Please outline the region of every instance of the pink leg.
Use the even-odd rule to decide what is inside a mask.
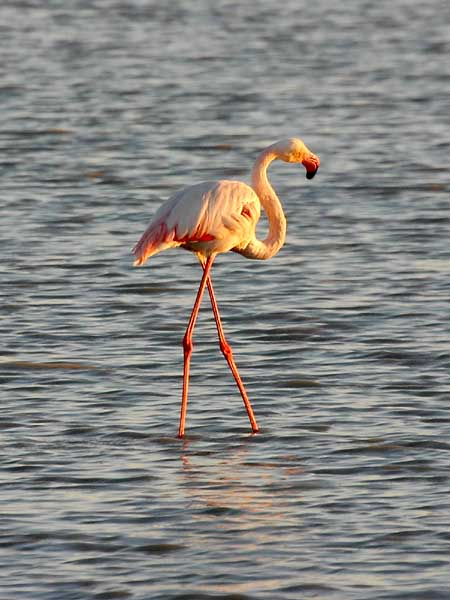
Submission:
[[[213,255],[208,258],[203,266],[204,270],[194,305],[185,335],[183,340],[184,356],[183,387],[181,409],[178,437],[180,438],[184,437],[187,406],[189,381],[190,365],[190,361],[193,348],[192,335],[198,314],[202,297],[206,286],[213,261],[215,256]]]
[[[252,407],[243,383],[234,360],[232,350],[225,338],[218,307],[213,288],[211,279],[208,272],[207,285],[211,303],[216,323],[221,351],[226,359],[241,394],[249,418],[253,433],[257,433],[259,430],[253,411]],[[207,263],[203,264],[204,263],[200,260],[204,269],[204,273],[206,273]]]

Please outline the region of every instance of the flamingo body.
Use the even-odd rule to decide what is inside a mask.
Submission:
[[[244,182],[227,180],[207,181],[181,189],[160,206],[151,223],[133,250],[136,257],[135,266],[140,266],[151,256],[163,250],[180,246],[206,257],[234,249],[238,250],[246,246],[255,236],[255,228],[260,216],[260,201],[254,190]]]
[[[136,259],[133,265],[140,266],[151,256],[168,248],[182,247],[195,253],[204,270],[189,322],[183,341],[184,355],[183,387],[179,430],[178,437],[184,437],[190,370],[190,361],[193,348],[193,332],[205,287],[209,294],[218,334],[220,347],[226,359],[242,397],[254,434],[259,430],[248,396],[236,366],[231,348],[225,338],[210,275],[213,262],[217,254],[232,250],[252,259],[268,259],[275,255],[284,244],[286,232],[286,221],[281,203],[266,176],[267,168],[273,160],[280,159],[289,163],[302,163],[306,169],[307,180],[313,178],[320,164],[319,158],[308,149],[302,141],[296,138],[289,138],[275,143],[264,150],[256,160],[252,173],[252,185],[232,180],[206,181],[180,190],[162,204],[133,250]],[[269,232],[263,241],[256,238],[256,225],[260,217],[261,205],[266,213],[269,224]]]

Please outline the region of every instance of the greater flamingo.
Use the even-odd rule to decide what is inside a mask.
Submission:
[[[184,361],[182,400],[178,437],[184,437],[187,406],[191,353],[193,349],[192,336],[204,291],[207,286],[217,328],[220,346],[233,375],[245,405],[253,432],[257,433],[259,429],[248,397],[234,360],[231,348],[225,338],[211,279],[210,271],[217,254],[231,250],[251,259],[268,259],[275,255],[284,243],[286,234],[286,221],[282,206],[267,178],[267,168],[274,159],[295,163],[302,163],[306,170],[306,177],[311,180],[319,169],[320,161],[298,138],[289,138],[276,142],[265,149],[256,160],[252,173],[252,187],[242,182],[230,180],[209,181],[183,188],[162,204],[155,214],[152,221],[134,248],[135,266],[141,266],[151,256],[165,249],[180,247],[195,252],[204,271],[189,322],[183,339]],[[261,204],[267,215],[269,224],[269,231],[265,241],[257,240],[255,231],[260,215]]]

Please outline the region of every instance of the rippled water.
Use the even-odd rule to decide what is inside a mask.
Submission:
[[[449,250],[450,5],[445,1],[387,0],[376,2],[284,2],[76,0],[71,3],[7,0],[0,5],[0,167],[1,381],[0,591],[3,600],[139,599],[148,600],[448,599],[450,595],[450,389]],[[197,327],[186,440],[176,439],[182,372],[181,342],[201,272],[193,255],[179,251],[161,253],[140,270],[132,269],[130,251],[159,202],[180,186],[216,176],[247,178],[256,154],[268,143],[287,135],[301,136],[322,159],[322,167],[312,183],[294,165],[274,164],[269,174],[286,208],[289,223],[287,244],[272,261],[258,263],[230,253],[216,260],[214,279],[225,326],[263,433],[252,437],[239,395],[217,347],[214,325],[206,301]]]

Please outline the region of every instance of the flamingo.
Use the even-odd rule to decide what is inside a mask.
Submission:
[[[257,433],[259,429],[245,388],[235,363],[232,350],[225,337],[211,278],[211,269],[217,254],[231,250],[251,259],[267,260],[277,253],[284,243],[286,235],[286,220],[282,206],[267,177],[267,168],[276,159],[291,163],[302,163],[306,170],[306,178],[311,180],[319,169],[320,159],[298,138],[288,138],[274,143],[260,153],[253,167],[251,187],[242,181],[224,180],[202,182],[179,190],[159,207],[150,224],[132,250],[136,258],[134,266],[142,266],[149,257],[169,248],[180,247],[195,253],[203,269],[203,273],[188,325],[183,339],[184,361],[182,398],[178,437],[183,438],[185,431],[191,357],[193,349],[193,332],[204,292],[207,287],[218,333],[220,348],[232,373],[243,400],[253,433]],[[269,233],[263,241],[256,238],[256,225],[259,219],[261,204],[269,221]]]

